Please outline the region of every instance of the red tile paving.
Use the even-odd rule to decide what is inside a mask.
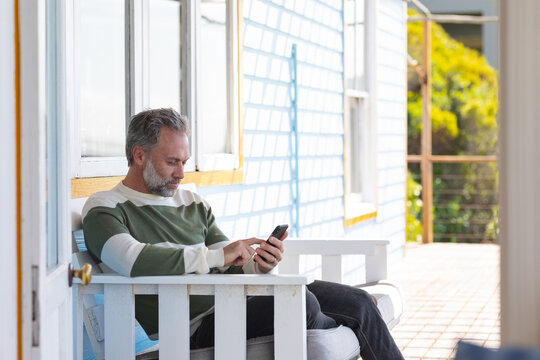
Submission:
[[[400,323],[393,328],[392,333],[406,359],[423,359],[428,360],[453,358],[457,341],[462,338],[487,347],[498,347],[500,343],[500,303],[499,246],[491,244],[454,244],[440,243],[425,245],[408,243],[404,260],[390,268],[390,279],[400,283],[404,292],[407,304]]]

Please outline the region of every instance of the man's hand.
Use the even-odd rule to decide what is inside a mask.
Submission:
[[[231,265],[238,266],[244,265],[252,256],[255,252],[251,245],[263,243],[265,240],[254,238],[239,240],[235,241],[223,248],[225,261],[224,265],[227,266]]]
[[[263,241],[255,251],[257,253],[254,257],[254,260],[258,263],[260,272],[266,273],[272,270],[282,259],[282,255],[284,251],[283,242],[288,236],[288,232],[285,233],[280,240],[274,237],[270,237],[268,241],[275,246],[270,245]]]

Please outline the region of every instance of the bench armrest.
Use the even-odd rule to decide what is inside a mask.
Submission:
[[[366,272],[366,283],[387,279],[387,247],[390,241],[382,239],[378,240],[336,239],[289,239],[285,240],[285,249],[284,258],[279,267],[280,273],[289,274],[295,274],[299,272],[299,255],[322,255],[322,278],[327,281],[342,282],[342,255],[365,255]]]
[[[298,285],[305,285],[313,282],[313,277],[308,275],[286,275],[264,274],[212,274],[198,275],[192,274],[164,276],[153,276],[127,277],[114,273],[102,273],[93,275],[90,286],[118,284],[119,285],[135,285],[144,288],[144,286],[163,285],[188,285],[205,287],[209,285],[230,285],[263,286]],[[75,278],[73,283],[81,284],[80,279]]]
[[[311,254],[328,255],[339,255],[354,254],[373,255],[376,251],[376,247],[385,247],[391,242],[388,240],[378,240],[336,239],[327,238],[323,239],[291,239],[289,238],[285,240],[285,249],[287,253],[298,255],[307,255]]]

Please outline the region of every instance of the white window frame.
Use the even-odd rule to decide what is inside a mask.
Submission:
[[[79,0],[66,0],[66,2],[72,9],[72,13],[66,13],[66,34],[65,55],[67,67],[66,70],[66,86],[72,90],[66,93],[66,103],[67,111],[70,115],[71,130],[71,177],[76,178],[121,175],[125,175],[128,169],[126,156],[106,157],[82,157],[81,153],[80,138],[80,133],[81,129],[79,115],[80,94],[79,91],[79,64],[77,61],[77,56],[79,49]],[[125,0],[126,9],[125,18],[125,31],[127,32],[129,28],[129,12],[128,12],[130,0]],[[126,114],[129,114],[130,104],[129,87],[126,83]],[[130,58],[126,50],[125,63],[126,76],[130,70],[129,62]],[[126,122],[129,117],[126,115]],[[125,79],[130,79],[127,75]]]
[[[200,72],[197,47],[193,45],[198,43],[198,29],[200,25],[200,1],[180,0],[182,37],[181,61],[183,69],[181,83],[181,112],[190,119],[191,135],[191,157],[185,168],[185,172],[227,170],[239,169],[240,163],[239,78],[239,30],[238,23],[241,8],[236,0],[227,0],[227,67],[228,107],[229,151],[225,154],[202,154],[202,143],[204,135],[198,129],[198,116],[199,100],[203,95],[197,85]],[[149,38],[149,12],[150,0],[125,0],[125,33],[127,46],[125,59],[126,63],[126,132],[131,116],[149,107],[149,55],[147,51]],[[76,56],[77,49],[78,27],[78,0],[67,0],[73,3],[73,17],[68,17],[66,30],[68,39],[65,49],[66,62],[73,65],[68,69],[67,81],[74,90],[73,96],[68,99],[68,110],[72,115],[72,177],[79,178],[105,176],[124,176],[128,169],[126,156],[108,157],[82,157],[80,143],[79,101]]]
[[[239,167],[239,85],[239,42],[238,18],[240,15],[238,1],[234,0],[226,0],[227,7],[227,44],[227,80],[228,112],[227,117],[229,132],[229,153],[221,154],[202,154],[202,140],[204,135],[199,130],[198,123],[199,119],[196,112],[190,116],[189,112],[200,108],[199,100],[203,95],[195,83],[195,88],[193,104],[197,105],[193,108],[182,110],[192,121],[194,150],[193,154],[197,171],[231,170]],[[195,31],[185,31],[192,36],[189,41],[198,43],[200,22],[200,1],[195,1],[195,7],[190,0],[183,0],[183,7],[186,2],[192,4],[188,9],[192,16],[186,23],[188,27]],[[197,83],[200,83],[199,78],[200,72],[198,66],[199,52],[195,51],[195,57],[189,65],[191,79],[197,79]],[[189,91],[190,87],[183,86],[182,91],[182,98],[189,98],[188,94],[183,91]],[[182,56],[188,56],[185,50],[188,46],[184,46]]]
[[[364,5],[364,61],[365,89],[349,88],[346,73],[344,74],[345,94],[345,162],[346,166],[345,179],[345,219],[346,223],[351,220],[364,218],[368,219],[376,216],[378,204],[377,138],[377,113],[376,104],[377,100],[376,73],[377,69],[376,32],[378,0],[365,0]],[[359,155],[360,163],[356,169],[351,163],[351,146],[349,138],[353,121],[361,121],[360,128],[362,139],[362,148]],[[351,188],[351,180],[352,176],[360,176],[363,189],[362,193],[352,193]],[[350,104],[353,100],[358,102],[358,119],[350,119]],[[344,53],[348,48],[344,46]]]

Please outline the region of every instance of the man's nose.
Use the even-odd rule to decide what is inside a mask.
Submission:
[[[175,170],[172,177],[176,178],[179,178],[180,180],[184,178],[184,164],[180,163],[175,167]]]

